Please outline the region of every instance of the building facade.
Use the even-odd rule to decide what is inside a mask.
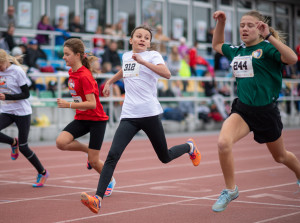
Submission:
[[[104,29],[107,25],[121,23],[123,31],[128,36],[134,27],[141,24],[147,24],[155,28],[158,23],[162,25],[164,34],[174,40],[178,40],[181,36],[185,37],[190,45],[196,41],[207,47],[211,44],[211,39],[209,35],[211,28],[215,26],[215,22],[212,18],[213,11],[222,10],[226,12],[228,21],[225,30],[225,40],[234,44],[239,44],[240,40],[238,31],[239,21],[243,13],[253,9],[258,10],[270,19],[270,25],[286,34],[287,38],[287,44],[293,48],[300,42],[300,0],[195,0],[25,0],[0,0],[0,14],[5,13],[9,5],[14,5],[16,10],[17,20],[17,28],[35,29],[42,15],[48,15],[52,24],[55,25],[59,17],[65,17],[66,29],[69,23],[75,15],[80,16],[81,24],[84,25],[86,32],[91,33],[95,32],[99,25]]]

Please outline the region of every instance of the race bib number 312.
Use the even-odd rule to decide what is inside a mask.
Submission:
[[[231,64],[234,76],[240,78],[254,77],[254,72],[252,64],[252,56],[237,56],[236,58],[235,56]]]
[[[126,61],[125,63],[124,61],[122,68],[123,74],[123,78],[134,77],[135,77],[139,76],[140,66],[140,64],[135,61]]]

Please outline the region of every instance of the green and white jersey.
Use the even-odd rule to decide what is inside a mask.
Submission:
[[[283,64],[280,59],[281,55],[277,49],[272,44],[267,41],[263,41],[254,46],[247,47],[243,44],[239,46],[234,46],[227,44],[223,44],[222,49],[223,53],[228,59],[232,61],[231,64],[233,74],[236,78],[237,86],[237,94],[241,102],[248,105],[255,106],[261,106],[269,104],[277,100],[282,86],[282,70]]]

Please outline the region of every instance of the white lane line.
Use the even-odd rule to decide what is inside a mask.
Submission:
[[[160,207],[170,205],[179,204],[179,203],[191,201],[195,200],[197,199],[189,199],[187,200],[172,202],[165,203],[154,205],[138,208],[129,209],[120,211],[112,212],[104,214],[95,215],[86,217],[79,218],[56,222],[56,223],[60,223],[71,222],[80,221],[88,219],[97,218],[105,216],[120,214],[125,213],[138,211],[143,210]]]
[[[280,216],[267,219],[255,222],[253,223],[263,223],[272,221],[288,217],[295,215],[296,215],[300,214],[300,212],[293,212],[295,213],[285,214],[287,215],[282,215]]]

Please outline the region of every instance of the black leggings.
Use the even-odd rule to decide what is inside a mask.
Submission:
[[[100,177],[96,194],[97,195],[103,198],[104,194],[109,183],[113,175],[116,166],[120,158],[126,147],[139,130],[143,130],[146,134],[150,140],[155,151],[159,159],[163,163],[167,163],[177,158],[190,151],[190,146],[186,143],[172,147],[173,148],[168,149],[163,127],[159,116],[151,116],[153,117],[139,118],[126,118],[121,120],[119,125],[114,136],[113,141],[102,171]]]
[[[27,158],[36,169],[38,173],[42,173],[44,172],[44,168],[35,154],[28,146],[28,137],[30,128],[31,116],[32,115],[19,116],[5,113],[1,113],[3,114],[0,114],[0,131],[13,123],[16,123],[18,130],[19,149],[22,154]],[[5,143],[11,145],[13,144],[14,140],[15,139],[11,137],[6,135],[1,132],[0,133],[0,143]]]

